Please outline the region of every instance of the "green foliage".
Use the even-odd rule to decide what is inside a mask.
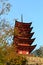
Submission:
[[[2,31],[6,33],[4,34],[1,33],[0,40],[0,65],[26,65],[27,60],[26,60],[25,56],[21,55],[18,55],[16,52],[16,46],[12,44],[9,45],[6,41],[6,39],[8,39],[8,37],[12,36],[13,34],[13,29],[11,28],[10,27],[7,23],[5,24],[6,23],[2,21],[1,30],[1,31],[4,30]],[[15,32],[15,35],[19,34],[18,33],[16,28],[14,32]],[[7,28],[9,30],[6,30],[6,26]],[[4,23],[4,24],[3,25],[3,23]],[[11,40],[10,39],[10,41],[11,41]],[[7,38],[6,38],[6,37],[7,37]]]
[[[1,15],[2,15],[10,11],[10,3],[7,2],[7,0],[0,0],[1,5],[2,3],[3,8],[1,8],[0,12],[0,65],[26,65],[26,61],[27,61],[25,57],[26,56],[18,55],[16,52],[16,46],[11,44],[9,45],[7,41],[8,40],[9,42],[8,38],[11,37],[12,39],[13,34],[16,35],[18,35],[18,29],[15,29],[11,28],[10,24],[9,26],[9,23],[5,18],[1,17]],[[10,39],[10,41],[11,41],[11,40]]]
[[[7,63],[11,65],[26,65],[26,58],[24,58],[24,57],[19,55],[15,55],[14,58],[10,59]]]
[[[0,63],[2,63],[2,65],[6,64],[4,65],[6,65],[10,64],[8,65],[26,65],[27,60],[26,60],[25,56],[21,55],[19,55],[16,53],[16,49],[15,45],[6,46],[8,45],[6,45],[4,49],[4,45],[3,48],[0,48],[0,53],[1,51],[0,56]]]
[[[43,57],[43,47],[40,47],[40,48],[34,51],[33,54],[40,57]]]

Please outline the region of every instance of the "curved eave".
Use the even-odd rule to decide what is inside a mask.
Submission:
[[[21,26],[21,25],[29,27],[31,26],[32,22],[28,23],[21,22],[17,21],[15,21],[15,26]]]
[[[23,29],[22,30],[29,33],[32,31],[33,27],[29,28],[28,29],[26,28],[22,28],[19,30]]]
[[[26,29],[25,28],[17,28],[16,26],[15,29],[17,29],[19,32],[20,36],[21,34],[29,35],[30,34],[31,35],[31,33],[30,32],[32,31],[33,27]],[[24,33],[24,32],[26,32]],[[26,34],[25,33],[26,33]],[[33,33],[32,34],[33,34]]]
[[[36,45],[32,46],[31,47],[29,53],[30,53],[35,49]]]
[[[31,38],[33,36],[34,32],[27,35],[29,36],[27,37]]]
[[[23,43],[31,45],[35,39],[36,38],[32,39],[22,39],[21,37],[21,39],[17,37],[15,37],[14,40],[14,42],[18,43],[22,43],[23,45]]]
[[[33,33],[25,34],[21,35],[23,34],[19,35],[14,36],[17,37],[21,39],[29,39],[33,36],[34,32]]]
[[[18,50],[22,50],[29,51],[30,54],[34,49],[35,49],[36,45],[30,46],[23,46],[19,45],[17,46]]]

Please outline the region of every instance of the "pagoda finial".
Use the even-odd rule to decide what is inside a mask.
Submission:
[[[21,13],[21,22],[23,22],[23,15]]]

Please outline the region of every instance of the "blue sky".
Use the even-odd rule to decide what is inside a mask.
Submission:
[[[35,32],[33,36],[33,38],[37,38],[36,39],[33,44],[37,44],[37,47],[35,48],[38,48],[43,45],[43,0],[9,0],[9,1],[11,4],[12,5],[10,13],[8,14],[6,18],[9,20],[10,20],[10,24],[13,25],[14,24],[14,20],[17,19],[19,21],[21,21],[21,14],[23,14],[23,21],[27,23],[28,22],[32,21],[32,24],[33,28],[32,32]]]

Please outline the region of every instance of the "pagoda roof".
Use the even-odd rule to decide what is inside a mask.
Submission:
[[[23,26],[26,27],[24,26],[29,27],[30,27],[32,23],[33,22],[27,23],[16,21],[15,21],[15,26],[19,27]]]
[[[35,32],[27,34],[22,34],[16,35],[20,38],[23,39],[27,39],[28,37],[28,39],[32,37],[34,33]],[[15,37],[16,37],[16,36],[15,35]]]
[[[17,21],[15,21],[15,30],[13,31],[17,32],[17,35],[14,35],[13,41],[14,39],[14,43],[17,47],[17,50],[19,50],[23,51],[21,50],[26,51],[24,50],[29,51],[30,54],[34,49],[36,46],[37,45],[33,45],[32,47],[32,44],[35,39],[35,38],[32,39],[31,37],[33,36],[34,32],[31,32],[33,28],[34,27],[30,27],[32,23],[33,22],[27,23]]]
[[[22,44],[20,43],[25,44],[23,43],[31,45],[35,39],[36,38],[32,39],[24,38],[24,39],[17,37],[15,39],[15,43],[19,44],[18,43]]]
[[[22,50],[29,51],[30,54],[32,50],[35,50],[33,49],[37,46],[36,45],[30,46],[25,46],[19,45],[17,46],[18,50]]]
[[[16,30],[17,28],[19,32],[24,33],[22,32],[29,33],[32,31],[33,27],[27,28],[29,29],[25,28],[21,28],[15,27]]]

